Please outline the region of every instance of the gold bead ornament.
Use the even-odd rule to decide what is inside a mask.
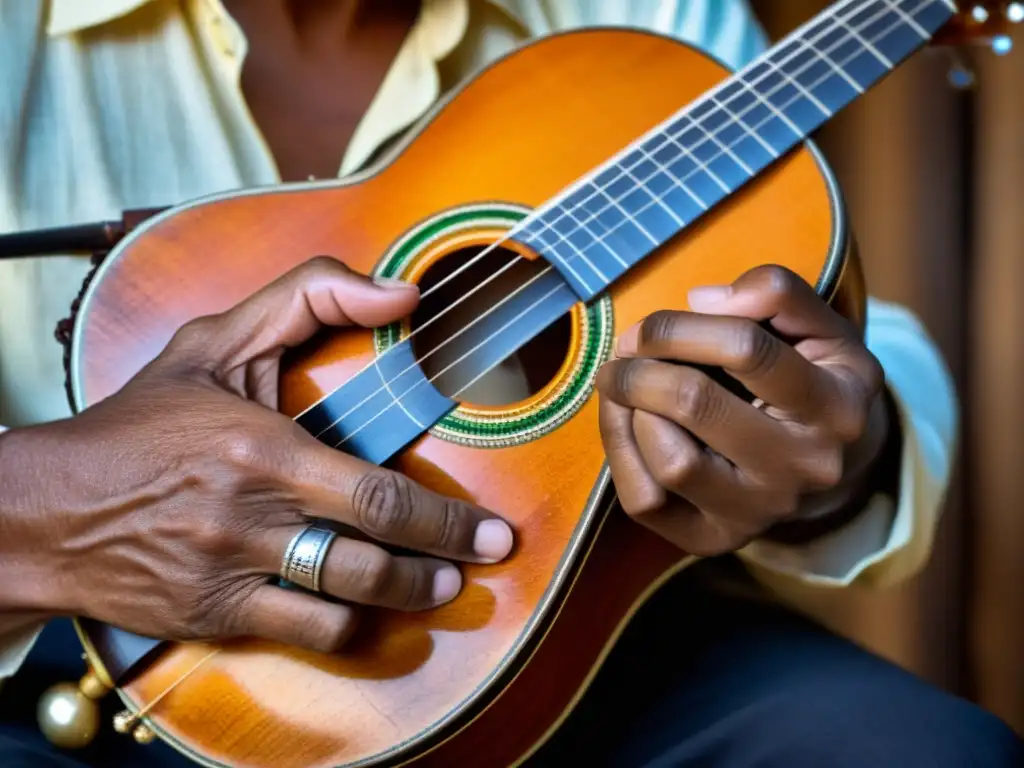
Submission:
[[[93,671],[89,670],[76,685],[72,683],[59,683],[48,689],[41,697],[37,705],[37,720],[41,731],[52,744],[63,749],[79,749],[91,743],[100,728],[100,708],[97,700],[110,691]]]

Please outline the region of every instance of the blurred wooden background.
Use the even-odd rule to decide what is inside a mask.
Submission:
[[[1010,55],[973,54],[976,87],[963,93],[948,85],[949,58],[936,49],[923,51],[824,128],[816,138],[833,166],[843,188],[872,294],[905,304],[917,312],[935,338],[955,375],[961,401],[963,430],[956,473],[933,560],[923,575],[908,586],[879,595],[853,595],[820,607],[827,621],[835,628],[941,686],[975,699],[1024,734],[1024,483],[1024,303],[1018,300],[1024,287],[1024,29],[1019,26]],[[823,9],[826,0],[753,0],[753,5],[770,36],[775,40]]]

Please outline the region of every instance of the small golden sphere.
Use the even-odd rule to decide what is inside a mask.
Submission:
[[[74,683],[62,683],[51,687],[41,697],[37,706],[37,721],[42,732],[47,739],[56,746],[67,749],[76,749],[88,745],[98,732],[100,721],[100,710],[97,703],[83,694]]]
[[[126,710],[116,714],[113,719],[113,726],[115,731],[120,734],[126,734],[131,730],[135,720],[134,714]]]
[[[109,690],[95,673],[90,670],[79,682],[79,687],[83,694],[92,699],[98,699],[104,696]]]
[[[140,724],[133,730],[133,736],[138,743],[143,745],[151,743],[155,739],[155,735],[154,731],[144,724]]]

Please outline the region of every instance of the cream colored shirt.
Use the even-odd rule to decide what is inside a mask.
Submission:
[[[238,82],[248,45],[242,31],[216,0],[0,0],[0,232],[117,218],[124,209],[171,204],[217,191],[280,182],[273,159],[248,111]],[[955,393],[943,361],[917,320],[900,306],[870,302],[867,344],[882,362],[901,411],[904,433],[901,495],[895,503],[879,495],[852,525],[809,546],[791,547],[758,542],[738,553],[755,575],[782,596],[799,602],[807,593],[854,584],[885,585],[911,576],[928,557],[949,475],[957,424]],[[646,28],[681,37],[737,68],[761,51],[766,42],[744,1],[732,0],[425,0],[419,17],[353,137],[339,169],[340,177],[359,169],[380,145],[410,126],[455,82],[527,39],[571,27],[612,24]],[[52,334],[57,320],[66,315],[88,269],[87,259],[71,256],[0,262],[0,425],[25,425],[68,416],[60,348]],[[39,629],[0,639],[0,678],[11,675],[22,662]]]

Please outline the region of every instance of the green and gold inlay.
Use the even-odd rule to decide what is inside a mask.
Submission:
[[[531,401],[525,406],[479,410],[459,406],[432,427],[429,434],[457,443],[485,447],[499,447],[519,444],[548,433],[575,415],[592,393],[597,372],[610,353],[614,329],[611,301],[606,295],[587,306],[580,304],[573,309],[578,326],[579,342],[575,347],[567,371],[543,397]],[[527,209],[491,203],[464,207],[445,212],[423,223],[397,242],[381,260],[373,273],[378,276],[400,278],[413,272],[419,256],[439,242],[468,230],[491,228],[509,229],[529,213]],[[408,324],[397,322],[375,330],[375,349],[378,355],[405,338],[409,332]]]

